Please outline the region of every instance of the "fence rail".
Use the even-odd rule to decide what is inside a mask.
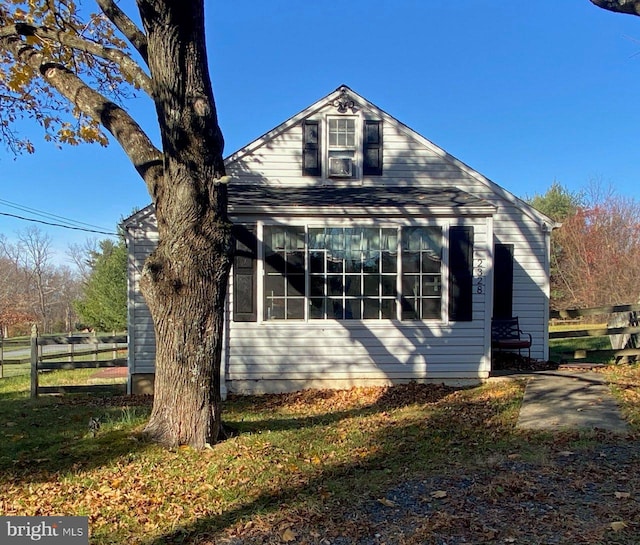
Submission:
[[[121,357],[121,352],[128,349],[126,335],[81,336],[77,335],[71,336],[39,337],[35,328],[30,340],[30,353],[31,397],[35,398],[40,394],[63,393],[126,393],[126,384],[65,385],[43,386],[39,385],[39,376],[41,371],[123,367],[127,367],[127,357]],[[44,353],[43,346],[68,346],[67,350],[55,350],[50,353]],[[112,352],[114,356],[110,359],[99,359],[97,355]],[[92,356],[92,361],[84,360],[88,356]],[[75,346],[79,346],[83,349],[77,350]],[[51,361],[64,359],[68,361]]]
[[[609,324],[606,328],[601,326],[587,327],[550,332],[549,339],[562,339],[596,337],[608,336],[612,338],[618,337],[619,348],[605,349],[579,349],[570,354],[562,355],[576,359],[584,359],[590,356],[602,356],[616,359],[617,361],[640,358],[640,325],[639,320],[640,304],[627,304],[575,309],[567,309],[555,311],[551,311],[550,316],[552,320],[561,319],[570,320],[575,324],[577,319],[587,316],[613,316],[615,320],[609,320]],[[611,325],[611,321],[618,322]]]

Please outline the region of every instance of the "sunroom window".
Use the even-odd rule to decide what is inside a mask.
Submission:
[[[438,227],[409,227],[402,230],[402,319],[406,320],[427,319],[436,319],[441,318],[442,297],[442,279],[441,275],[442,261],[442,229]]]
[[[263,231],[264,249],[264,320],[285,319],[305,319],[305,227],[280,226],[265,226]]]
[[[371,227],[332,227],[264,225],[262,231],[263,278],[262,285],[262,315],[264,320],[387,320],[399,318],[403,320],[443,320],[443,309],[448,309],[448,319],[452,321],[472,321],[472,281],[473,227],[452,226],[447,229],[439,226]],[[257,319],[255,314],[241,311],[247,307],[253,308],[249,297],[242,298],[241,290],[252,284],[247,276],[255,273],[256,268],[248,266],[241,268],[242,260],[236,264],[234,286],[234,321]],[[444,247],[448,247],[448,267],[443,266]]]
[[[371,228],[309,228],[309,319],[392,319],[396,317],[397,239],[397,229]]]

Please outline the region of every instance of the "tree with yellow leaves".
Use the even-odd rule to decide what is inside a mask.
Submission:
[[[106,132],[122,147],[149,191],[156,213],[160,238],[158,247],[145,263],[141,285],[155,325],[157,347],[154,408],[145,430],[152,439],[168,445],[188,444],[201,449],[217,440],[220,430],[220,372],[224,303],[230,266],[231,232],[227,214],[227,188],[224,182],[223,145],[208,69],[205,41],[203,0],[135,0],[142,24],[139,28],[113,0],[96,0],[96,13],[86,13],[72,0],[1,0],[0,5],[0,138],[16,152],[33,152],[33,143],[19,136],[15,122],[26,116],[34,118],[43,128],[46,140],[73,145],[82,141],[107,143]],[[137,91],[145,93],[155,105],[162,145],[159,150],[122,105],[130,94]]]

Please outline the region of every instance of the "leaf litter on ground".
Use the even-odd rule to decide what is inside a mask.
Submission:
[[[261,543],[368,544],[556,543],[597,544],[615,538],[615,543],[632,544],[639,533],[640,512],[635,494],[640,484],[637,468],[639,451],[637,437],[622,438],[601,432],[525,433],[514,428],[524,387],[518,382],[459,389],[441,385],[409,384],[385,388],[356,388],[340,391],[315,391],[229,399],[225,404],[226,422],[237,433],[231,438],[201,452],[190,449],[160,449],[135,435],[152,399],[148,398],[66,398],[34,404],[26,400],[3,406],[14,425],[6,428],[19,448],[8,457],[0,450],[0,511],[4,514],[82,514],[90,516],[91,544],[124,543],[151,545],[175,543],[234,545]],[[50,430],[44,425],[42,442],[50,442],[46,456],[36,450],[20,451],[26,440],[29,407],[55,416],[58,428]],[[94,438],[75,429],[100,412],[109,416]],[[117,417],[126,408],[135,408],[135,418]]]

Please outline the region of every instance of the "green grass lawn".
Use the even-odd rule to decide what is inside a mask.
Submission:
[[[606,350],[611,349],[611,344],[608,336],[600,337],[587,337],[560,339],[549,339],[549,360],[558,363],[565,361],[571,361],[576,351],[581,350]],[[574,324],[570,325],[553,325],[549,327],[550,332],[579,330],[586,329],[605,328],[606,324]],[[605,355],[589,354],[587,357],[574,360],[579,362],[581,360],[590,363],[611,363],[611,358]]]
[[[224,420],[233,436],[203,452],[185,448],[165,449],[145,441],[139,433],[150,411],[150,399],[143,397],[44,396],[34,401],[28,398],[28,378],[16,377],[0,380],[0,512],[4,515],[88,515],[92,544],[167,544],[174,543],[213,544],[215,539],[253,531],[281,542],[320,543],[320,537],[296,542],[296,523],[301,527],[313,520],[322,527],[335,525],[333,517],[366,500],[377,501],[391,485],[410,479],[455,477],[466,472],[487,472],[497,460],[541,464],[541,471],[563,471],[550,461],[556,452],[576,452],[612,441],[602,434],[521,432],[515,426],[524,389],[523,382],[496,382],[468,389],[413,385],[391,388],[365,388],[332,392],[324,391],[282,395],[232,398],[224,403]],[[628,367],[626,373],[611,376],[629,419],[640,432],[640,369]],[[48,373],[43,382],[72,380],[67,371]],[[89,418],[99,418],[102,424],[95,437],[88,428]],[[488,505],[505,486],[486,490]],[[76,383],[87,370],[73,372]],[[624,532],[618,535],[619,543],[628,544]]]

